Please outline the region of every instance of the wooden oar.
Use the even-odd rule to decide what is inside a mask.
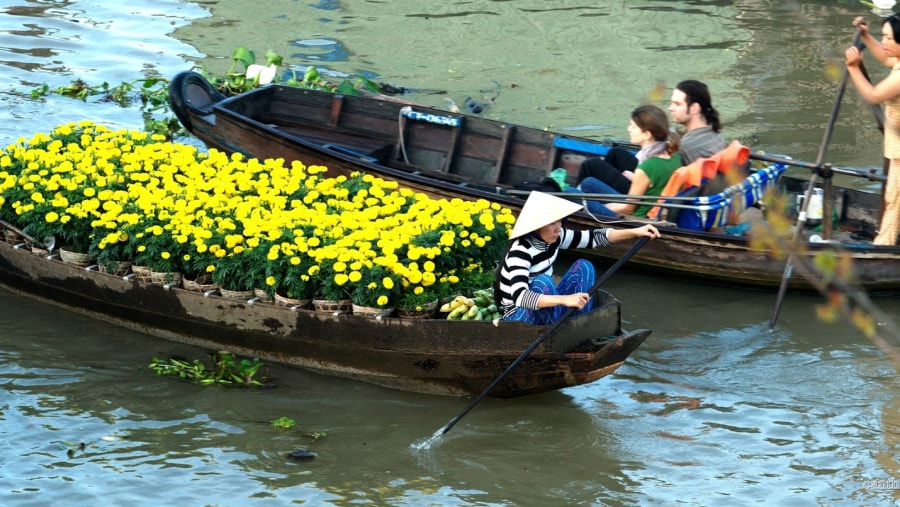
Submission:
[[[435,436],[444,435],[457,423],[495,387],[518,366],[521,362],[555,331],[559,326],[563,322],[575,312],[576,308],[570,308],[555,322],[516,359],[480,394],[459,414],[455,417],[445,426],[436,432]],[[649,237],[642,237],[599,278],[588,294],[592,295],[626,262],[648,241]]]
[[[4,220],[0,219],[0,225],[20,235],[32,243],[36,242],[34,238],[21,230],[21,229],[15,226]]]
[[[818,172],[814,170],[811,175],[802,206],[800,210],[792,239],[791,246],[786,262],[774,309],[769,322],[769,330],[774,329],[783,301],[786,292],[788,281],[792,274],[795,251],[807,220],[807,210],[816,182]],[[849,77],[849,71],[845,66],[842,78],[841,84],[834,102],[830,118],[825,131],[816,160],[816,166],[820,167],[823,163],[828,144],[829,144]],[[860,41],[861,35],[861,28],[856,29],[853,45],[857,45]]]

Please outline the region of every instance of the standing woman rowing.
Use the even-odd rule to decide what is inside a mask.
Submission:
[[[860,30],[861,39],[874,57],[891,69],[891,73],[874,87],[864,75],[860,67],[862,55],[858,48],[854,46],[847,49],[845,53],[845,59],[849,75],[863,99],[870,104],[885,104],[884,146],[884,157],[890,160],[888,178],[884,194],[885,207],[878,234],[872,243],[876,245],[895,245],[900,231],[900,46],[895,37],[900,35],[900,14],[894,14],[882,21],[882,39],[880,43],[869,33],[867,21],[861,17],[855,18],[853,22]]]

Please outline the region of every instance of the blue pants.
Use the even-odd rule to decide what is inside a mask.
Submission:
[[[623,195],[611,186],[596,178],[592,177],[586,177],[578,187],[568,187],[565,192],[576,193],[618,194]],[[585,200],[588,211],[595,215],[613,217],[618,217],[619,214],[611,210],[601,202],[596,200]]]
[[[536,276],[530,285],[530,289],[545,295],[564,295],[582,292],[588,292],[594,285],[596,278],[596,272],[594,267],[589,261],[578,258],[561,278],[558,287],[551,276],[544,274]],[[537,325],[549,325],[560,319],[569,308],[561,305],[533,310],[517,307],[513,313],[504,319],[524,322]],[[588,312],[593,308],[593,296],[581,310],[576,310],[573,315]]]

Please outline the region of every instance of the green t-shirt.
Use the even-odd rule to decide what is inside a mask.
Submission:
[[[674,171],[683,166],[680,155],[676,153],[667,159],[656,157],[650,157],[639,164],[636,168],[642,170],[649,176],[650,183],[644,195],[653,196],[660,196]],[[646,217],[654,205],[640,205],[635,210],[634,215],[640,217]]]

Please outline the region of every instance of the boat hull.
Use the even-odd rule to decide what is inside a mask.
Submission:
[[[23,244],[15,246],[0,242],[0,285],[17,293],[104,321],[165,339],[213,350],[222,350],[322,373],[364,381],[400,390],[454,396],[476,396],[485,390],[523,351],[548,329],[516,322],[455,321],[441,319],[376,318],[283,307],[254,300],[234,301],[215,295],[141,282],[131,277],[122,277],[99,272],[94,265],[85,268],[62,262],[57,256],[46,257],[32,254]],[[616,370],[650,333],[647,329],[626,333],[621,328],[621,304],[606,293],[597,294],[602,303],[592,312],[567,319],[488,395],[496,397],[515,397],[560,389],[594,381]]]

